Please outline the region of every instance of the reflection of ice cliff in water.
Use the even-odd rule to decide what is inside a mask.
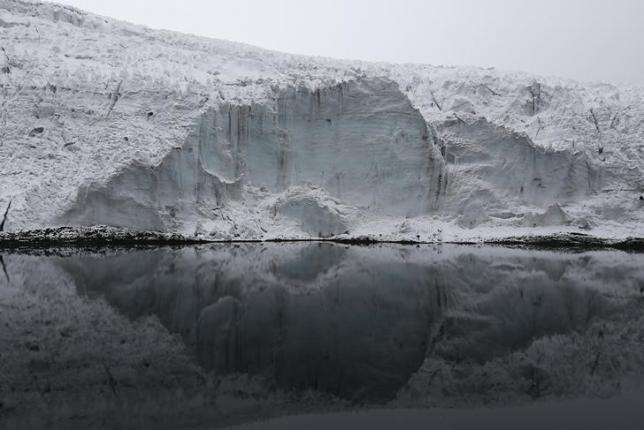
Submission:
[[[194,350],[201,365],[222,374],[243,373],[266,376],[282,388],[318,390],[356,401],[400,400],[416,402],[420,398],[443,404],[499,400],[522,395],[527,398],[568,393],[613,393],[619,391],[619,379],[631,372],[642,373],[644,362],[641,283],[644,279],[643,257],[615,253],[561,254],[493,249],[447,248],[360,248],[312,244],[280,246],[245,245],[176,250],[139,251],[100,258],[82,257],[60,260],[81,290],[100,295],[132,318],[155,314],[170,331],[180,333],[186,343]]]

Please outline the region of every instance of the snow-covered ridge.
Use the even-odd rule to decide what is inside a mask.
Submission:
[[[49,226],[106,224],[126,228],[175,232],[217,239],[254,239],[370,236],[376,239],[457,240],[583,230],[602,237],[644,236],[642,218],[644,187],[644,89],[600,84],[588,84],[485,69],[363,63],[288,55],[239,44],[149,29],[49,3],[0,0],[0,217],[12,201],[4,229],[11,231]]]

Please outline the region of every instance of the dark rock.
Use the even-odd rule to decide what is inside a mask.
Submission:
[[[71,327],[63,327],[65,328],[61,328],[59,331],[60,336],[64,338],[68,338],[71,337],[73,330]]]
[[[190,238],[179,234],[143,231],[133,231],[125,229],[105,226],[95,226],[93,227],[69,227],[49,228],[38,230],[31,230],[16,232],[8,232],[0,233],[0,249],[6,248],[17,249],[15,248],[61,245],[85,245],[89,246],[104,245],[114,246],[119,245],[186,245],[206,242],[205,240]]]
[[[25,345],[29,351],[31,351],[35,352],[40,351],[40,349],[39,345],[34,343],[29,342]]]
[[[552,235],[540,236],[535,236],[513,237],[497,240],[489,240],[484,243],[513,247],[518,247],[540,249],[584,250],[599,249],[616,249],[629,252],[644,252],[644,238],[630,238],[623,240],[615,240],[598,238],[580,233],[561,233]]]
[[[43,133],[44,131],[44,127],[37,127],[33,129],[32,129],[30,133],[29,134],[30,137],[34,137]]]

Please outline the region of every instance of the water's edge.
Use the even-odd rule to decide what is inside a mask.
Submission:
[[[578,233],[558,233],[549,235],[515,236],[467,241],[452,240],[438,241],[406,240],[382,240],[369,236],[320,238],[284,238],[260,240],[245,240],[241,239],[225,240],[215,240],[199,237],[192,237],[181,234],[131,230],[102,226],[94,227],[64,227],[12,232],[0,232],[0,249],[23,249],[65,247],[117,247],[134,248],[142,246],[180,246],[206,244],[265,243],[333,243],[359,246],[381,244],[414,245],[493,245],[506,247],[551,250],[589,250],[612,249],[630,252],[644,252],[644,237],[631,237],[624,239],[609,239]]]

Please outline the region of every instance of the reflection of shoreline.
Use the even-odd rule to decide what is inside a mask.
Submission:
[[[344,234],[329,238],[271,238],[263,240],[215,240],[203,237],[188,236],[174,233],[165,233],[130,230],[105,226],[93,227],[62,227],[12,232],[0,232],[0,249],[14,252],[27,253],[42,251],[57,252],[56,249],[83,248],[90,253],[94,250],[117,249],[129,249],[170,246],[174,247],[225,244],[231,245],[246,244],[273,244],[324,243],[359,246],[388,245],[432,245],[436,246],[447,245],[486,245],[525,248],[540,250],[575,251],[608,250],[618,250],[630,252],[644,252],[644,237],[609,238],[573,232],[545,233],[546,234],[518,232],[489,235],[480,234],[472,236],[477,240],[459,239],[432,241],[424,241],[419,238],[405,239],[393,238],[385,239],[379,234],[358,235]]]

